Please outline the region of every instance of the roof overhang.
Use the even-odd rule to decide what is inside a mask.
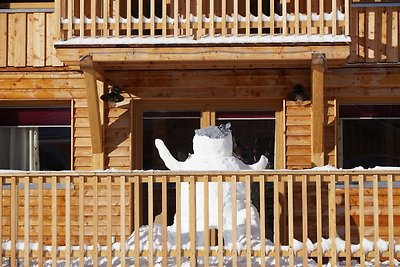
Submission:
[[[242,68],[309,68],[311,64],[312,54],[316,52],[324,54],[327,60],[328,67],[344,66],[350,54],[350,47],[349,43],[339,43],[307,44],[273,44],[269,45],[263,44],[225,44],[191,45],[121,45],[116,44],[100,45],[57,45],[57,54],[59,59],[68,65],[78,65],[81,58],[89,55],[92,57],[93,65],[99,72],[100,76],[108,71],[128,70],[159,69],[219,69]]]
[[[150,70],[209,69],[245,69],[268,68],[311,68],[313,64],[313,55],[319,54],[323,56],[327,67],[343,66],[350,54],[350,45],[346,43],[319,44],[273,45],[250,44],[191,45],[158,46],[152,45],[87,45],[57,45],[57,54],[60,60],[71,66],[78,66],[83,71],[85,76],[88,105],[90,111],[89,118],[92,140],[92,152],[99,159],[104,159],[102,139],[102,125],[100,120],[99,99],[96,81],[101,80],[112,85],[118,85],[117,76],[111,74],[119,71],[140,70]],[[103,167],[103,161],[94,159],[93,166],[99,168]]]

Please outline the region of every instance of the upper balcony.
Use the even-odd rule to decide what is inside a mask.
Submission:
[[[189,1],[177,0],[113,0],[98,1],[58,0],[56,4],[56,13],[60,15],[61,29],[61,39],[77,44],[88,44],[88,39],[72,41],[76,37],[149,37],[147,38],[132,38],[117,43],[130,44],[178,43],[178,44],[239,42],[276,43],[349,41],[344,37],[349,36],[349,0],[310,0],[306,1],[294,0],[208,0],[193,0]],[[112,39],[108,42],[103,40],[101,44],[114,44]],[[171,40],[154,37],[176,37]],[[236,37],[227,40],[222,37]],[[252,41],[249,37],[258,37]]]
[[[175,60],[171,55],[175,47],[180,54],[178,60],[199,61],[232,59],[250,61],[264,60],[270,61],[303,60],[309,64],[312,50],[325,53],[328,60],[343,62],[349,55],[349,28],[350,0],[214,0],[107,0],[101,1],[55,0],[55,12],[60,24],[59,41],[56,45],[60,59],[64,62],[77,62],[76,55],[99,54],[97,48],[102,48],[103,56],[96,55],[98,61],[106,61],[103,48],[118,49],[119,56],[108,57],[108,61],[115,61],[123,55],[124,61],[150,61]],[[132,48],[141,48],[142,57],[132,52]],[[234,47],[227,53],[225,46]],[[169,52],[167,57],[158,56]],[[193,46],[198,48],[193,52]],[[198,46],[204,49],[199,51]]]

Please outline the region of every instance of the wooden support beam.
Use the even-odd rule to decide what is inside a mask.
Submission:
[[[97,86],[96,72],[94,66],[91,56],[86,56],[80,60],[80,66],[84,73],[86,91],[88,108],[88,113],[90,130],[92,145],[92,169],[104,169],[103,135],[102,131],[103,131],[100,114],[99,96]]]
[[[311,76],[312,110],[311,135],[312,143],[311,142],[312,155],[311,156],[312,166],[324,166],[324,142],[323,144],[324,123],[324,75],[326,67],[326,59],[324,54],[320,53],[312,53],[311,70]]]
[[[79,59],[79,55],[89,54],[93,56],[93,60],[100,68],[95,67],[96,71],[113,69],[118,68],[123,65],[125,69],[147,69],[167,68],[171,69],[182,68],[210,69],[210,65],[222,65],[221,68],[227,68],[226,64],[234,64],[239,67],[243,64],[251,64],[246,68],[253,68],[254,64],[263,64],[262,68],[278,68],[291,66],[300,67],[309,67],[311,55],[315,50],[325,54],[330,67],[340,66],[344,65],[350,54],[350,46],[347,44],[336,44],[338,45],[326,46],[311,45],[303,46],[298,45],[292,46],[230,46],[229,48],[221,46],[199,47],[183,47],[178,45],[174,47],[110,47],[104,46],[100,47],[95,45],[86,48],[82,47],[74,48],[70,46],[57,45],[57,58],[66,64],[70,66],[76,65]],[[187,66],[188,62],[191,66]]]

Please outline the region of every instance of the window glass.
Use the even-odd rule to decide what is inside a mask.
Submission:
[[[343,168],[352,168],[360,166],[366,168],[372,168],[376,166],[400,166],[400,105],[348,105],[344,106],[340,106],[341,130],[341,138],[342,154],[341,156]]]
[[[70,157],[71,159],[71,131],[70,127],[39,127],[39,150],[40,166],[40,170],[70,170],[71,168]]]
[[[0,118],[0,126],[13,126],[52,125],[70,125],[71,113],[69,108],[25,108],[5,107],[0,109],[0,114],[5,115]]]
[[[274,169],[275,127],[275,114],[271,111],[225,111],[216,113],[216,125],[225,124],[230,121],[233,138],[234,147],[233,150],[236,157],[237,157],[247,164],[251,164],[255,163],[260,159],[261,155],[265,155],[268,159],[269,162],[267,168]]]
[[[154,144],[154,140],[157,138],[163,140],[165,144],[175,158],[180,161],[184,161],[187,159],[188,155],[193,153],[192,144],[195,129],[200,128],[200,112],[192,111],[151,111],[143,113],[143,169],[156,169],[163,170],[167,169],[160,157],[159,157],[157,149]]]
[[[71,169],[71,134],[70,121],[71,116],[69,107],[55,108],[16,108],[0,108],[0,149],[4,152],[0,156],[0,169],[29,170],[49,170],[54,171]]]

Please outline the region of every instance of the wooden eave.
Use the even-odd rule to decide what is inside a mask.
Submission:
[[[97,46],[84,46],[60,45],[56,46],[58,58],[67,65],[78,65],[81,58],[90,55],[94,66],[99,77],[104,77],[108,71],[128,70],[187,69],[230,69],[259,68],[309,68],[311,63],[312,54],[316,52],[324,54],[328,63],[328,67],[344,66],[350,54],[350,45],[347,43],[325,43],[310,45],[304,44],[256,45],[229,45],[199,46],[165,46],[125,46],[121,47],[117,45]]]

